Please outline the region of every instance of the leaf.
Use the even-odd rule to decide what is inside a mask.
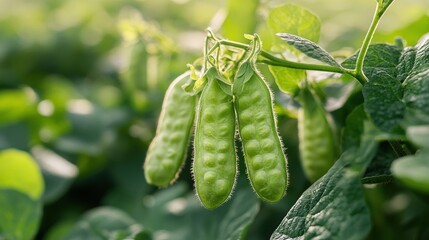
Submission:
[[[16,121],[21,120],[31,115],[34,106],[33,103],[33,98],[36,97],[31,95],[35,94],[30,90],[22,89],[15,90],[4,90],[0,91],[0,125],[11,123]]]
[[[420,125],[418,126],[412,126],[408,127],[406,133],[409,140],[418,146],[424,148],[429,148],[429,125]]]
[[[288,213],[271,237],[272,240],[289,239],[364,239],[369,232],[371,227],[369,212],[367,208],[360,179],[367,165],[374,155],[377,147],[377,145],[370,133],[366,123],[365,125],[365,133],[362,139],[360,148],[352,148],[343,153],[340,158],[328,172],[320,179],[306,190]]]
[[[46,203],[53,202],[63,194],[65,193],[73,181],[78,175],[78,171],[77,167],[59,155],[52,151],[44,148],[40,146],[32,147],[32,153],[35,159],[38,163],[42,171],[43,176],[45,184],[45,190],[43,196],[43,201]]]
[[[8,239],[31,240],[37,232],[42,214],[42,206],[40,202],[32,199],[26,194],[14,189],[0,189],[0,239]]]
[[[121,239],[132,238],[142,231],[142,226],[140,225],[125,213],[117,209],[110,207],[100,207],[89,211],[88,211],[65,238],[65,240],[85,239],[100,240],[117,240]]]
[[[429,160],[429,150],[426,149],[419,152],[412,156],[408,156],[397,159],[392,165],[391,171],[395,177],[405,185],[411,188],[427,193],[429,193]]]
[[[380,16],[382,16],[384,13],[393,2],[395,0],[378,0],[378,4],[381,6],[378,8],[378,10],[377,14]]]
[[[369,80],[369,82],[364,86],[363,91],[365,110],[378,128],[388,133],[396,133],[400,130],[399,122],[404,118],[406,107],[402,100],[403,90],[401,83],[397,78],[397,67],[399,63],[401,55],[400,47],[384,44],[376,44],[370,46],[364,64],[364,71]],[[342,65],[347,68],[354,69],[357,53],[343,62]]]
[[[260,206],[259,201],[255,199],[253,191],[248,188],[246,189],[241,189],[235,193],[236,195],[228,209],[226,214],[221,221],[218,233],[219,234],[216,239],[221,240],[228,240],[243,239],[246,232],[245,230],[250,226],[259,211]]]
[[[364,130],[364,121],[367,120],[367,116],[364,110],[363,105],[359,105],[349,114],[346,120],[346,126],[343,130],[342,135],[342,150],[345,151],[359,145],[361,140],[360,137]]]
[[[206,210],[196,198],[194,193],[189,193],[187,185],[180,182],[166,189],[159,191],[152,195],[148,195],[144,197],[143,202],[144,205],[142,209],[142,200],[137,197],[130,198],[124,197],[121,208],[130,208],[129,203],[139,205],[140,209],[135,208],[131,209],[133,215],[148,229],[158,232],[162,232],[166,239],[173,240],[204,239],[216,240],[237,239],[243,239],[249,227],[253,222],[260,209],[260,202],[249,185],[247,177],[243,174],[238,177],[236,190],[229,201],[214,211]],[[111,200],[108,204],[112,204]]]
[[[377,151],[376,155],[369,165],[362,179],[362,183],[368,184],[381,183],[385,183],[390,182],[393,178],[390,168],[392,163],[397,157],[396,153],[394,152],[392,148],[387,142],[382,142]]]
[[[28,195],[30,197],[35,200],[39,199],[43,192],[44,188],[44,184],[42,176],[38,166],[33,158],[27,153],[23,151],[13,149],[9,149],[0,152],[0,188],[7,188],[16,190]]]
[[[308,10],[300,6],[293,4],[284,4],[284,5],[271,9],[268,15],[267,21],[268,25],[271,30],[274,39],[272,47],[272,50],[277,51],[282,51],[290,48],[281,40],[274,36],[274,34],[279,33],[288,33],[303,37],[313,42],[318,42],[320,34],[320,22],[317,16]]]
[[[365,58],[364,65],[363,69],[366,76],[371,80],[377,77],[377,74],[381,71],[385,72],[389,75],[396,76],[396,66],[398,65],[401,54],[401,49],[397,46],[385,44],[374,44],[369,47],[366,57]],[[346,68],[350,69],[354,69],[356,61],[359,51],[344,61],[341,65]]]
[[[272,66],[270,64],[269,69],[275,80],[276,84],[282,92],[284,92],[292,96],[296,95],[299,89],[299,83],[304,80],[306,79],[306,75],[305,71],[296,69],[291,69],[282,67]]]
[[[404,118],[406,107],[402,100],[403,91],[401,83],[393,76],[383,71],[377,71],[377,74],[374,73],[369,82],[363,88],[364,103],[365,109],[377,127],[386,132],[395,132],[400,129],[399,125],[400,121]]]
[[[418,109],[428,115],[429,115],[429,60],[429,35],[428,35],[422,39],[416,47],[416,51],[414,63],[412,69],[403,83],[404,91],[403,100],[408,108]]]
[[[243,34],[250,34],[254,33],[257,21],[257,15],[256,11],[259,4],[259,0],[247,0],[244,5],[242,0],[228,0],[227,11],[227,15],[223,23],[222,27],[223,35],[227,38],[236,41],[243,41],[244,39]],[[245,19],[245,21],[242,20]]]
[[[396,68],[397,72],[397,77],[400,82],[403,82],[410,74],[414,65],[416,54],[416,49],[413,47],[407,47],[409,48],[405,48],[400,57],[399,62],[399,63]]]
[[[308,10],[300,6],[293,4],[285,4],[270,10],[267,19],[267,25],[271,32],[273,39],[271,49],[273,51],[281,52],[295,50],[293,48],[274,35],[277,33],[284,32],[303,37],[313,42],[318,42],[320,35],[320,22],[317,16],[312,13]],[[293,96],[299,88],[299,83],[306,78],[306,73],[304,70],[292,69],[281,67],[269,66],[269,69],[281,91],[289,94]]]
[[[336,61],[328,52],[321,47],[315,43],[309,40],[292,34],[286,33],[277,33],[276,35],[280,37],[280,38],[288,43],[308,56],[312,58],[328,64],[328,65],[335,66],[341,68],[343,67],[338,63]]]

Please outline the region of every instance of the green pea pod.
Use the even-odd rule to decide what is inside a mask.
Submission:
[[[163,187],[169,185],[177,178],[186,157],[190,136],[195,114],[196,97],[189,95],[181,88],[189,79],[190,73],[186,72],[174,80],[169,87],[165,95],[161,112],[156,131],[156,135],[149,146],[144,165],[145,178],[148,183]]]
[[[274,114],[272,93],[252,62],[246,61],[241,65],[234,83],[234,88],[238,87],[240,89],[232,91],[235,93],[235,107],[238,119],[239,132],[243,147],[244,156],[248,174],[253,188],[259,197],[263,200],[269,202],[275,202],[280,200],[285,194],[288,182],[287,165],[287,160],[277,130],[276,118]],[[246,71],[251,71],[250,74]]]
[[[193,169],[196,191],[199,198],[204,207],[211,209],[219,206],[227,200],[233,189],[237,172],[236,162],[235,140],[235,116],[232,95],[227,94],[220,85],[224,83],[219,80],[219,76],[215,68],[210,68],[206,74],[207,84],[202,91],[197,109],[196,127],[194,141],[194,154]]]
[[[337,158],[337,150],[333,132],[331,127],[328,122],[326,113],[320,101],[308,88],[303,88],[300,97],[302,107],[298,110],[298,125],[299,147],[302,166],[306,176],[310,181],[314,182],[326,173],[334,163]]]

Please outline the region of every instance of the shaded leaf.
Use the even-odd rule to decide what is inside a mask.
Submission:
[[[340,64],[336,62],[336,60],[325,50],[321,47],[315,43],[307,39],[292,34],[286,33],[277,33],[276,35],[278,36],[283,40],[308,56],[315,59],[328,64],[328,65],[335,66],[341,68],[342,68]]]
[[[395,177],[405,185],[411,188],[427,193],[429,193],[429,160],[429,150],[425,149],[412,156],[408,156],[397,159],[392,165],[391,171]]]
[[[418,146],[424,148],[429,148],[429,125],[420,125],[418,126],[412,126],[408,127],[406,132],[407,134],[407,138],[412,142]]]
[[[91,239],[94,240],[117,240],[131,238],[135,236],[142,231],[142,226],[140,225],[125,213],[117,209],[109,207],[99,207],[86,213],[65,238],[65,240]]]
[[[371,161],[362,178],[362,183],[369,184],[390,182],[393,178],[390,168],[393,161],[397,158],[396,154],[388,143],[385,142],[380,144],[375,157]]]
[[[320,22],[317,16],[308,10],[300,6],[293,4],[285,4],[278,7],[271,9],[268,15],[267,23],[273,35],[274,40],[272,47],[272,50],[277,51],[282,51],[290,47],[281,40],[274,36],[274,34],[281,32],[282,33],[288,33],[303,37],[313,42],[318,42],[320,34]]]
[[[304,192],[300,198],[288,213],[271,237],[272,240],[289,239],[364,239],[369,232],[371,223],[370,222],[369,210],[367,209],[360,178],[367,165],[374,156],[377,146],[372,137],[365,133],[359,148],[352,148],[343,153],[339,159],[326,175],[325,175]],[[370,129],[365,126],[365,131],[367,134]]]
[[[359,145],[360,143],[360,137],[364,130],[364,121],[367,120],[367,116],[364,110],[363,105],[360,105],[354,109],[348,116],[346,120],[346,126],[343,130],[342,135],[342,150],[345,151]]]
[[[416,46],[414,50],[415,54],[414,58],[412,57],[402,57],[403,61],[398,67],[398,76],[407,76],[402,85],[404,89],[403,100],[408,109],[407,118],[407,122],[417,122],[422,118],[428,118],[429,114],[429,39],[429,35],[425,35]],[[400,67],[405,65],[409,65],[406,68]],[[407,55],[407,52],[403,53]]]
[[[42,214],[42,206],[40,202],[32,199],[26,194],[13,189],[0,189],[0,239],[8,239],[31,240],[37,232]]]
[[[380,7],[377,13],[380,16],[384,14],[384,13],[393,2],[395,0],[378,0],[378,5],[379,3]]]

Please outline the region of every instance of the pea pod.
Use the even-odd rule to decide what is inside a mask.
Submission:
[[[332,129],[328,122],[326,113],[319,99],[306,87],[301,92],[300,99],[302,105],[298,112],[298,127],[299,147],[302,166],[305,174],[310,181],[314,182],[325,174],[333,164],[337,157],[337,153],[335,141]]]
[[[232,192],[237,172],[236,161],[235,143],[234,139],[235,135],[235,118],[232,95],[229,95],[222,90],[221,84],[227,85],[219,80],[220,78],[215,68],[210,68],[206,74],[206,78],[207,84],[204,88],[201,94],[197,110],[196,128],[194,142],[194,154],[193,169],[196,191],[199,198],[204,207],[211,209],[217,207],[226,201]]]
[[[174,80],[170,85],[164,97],[162,109],[157,126],[156,135],[149,146],[144,165],[145,178],[148,183],[163,187],[169,185],[177,178],[186,157],[190,135],[193,124],[195,112],[196,98],[186,93],[181,87],[189,80],[190,73],[186,72]]]
[[[279,201],[285,194],[288,181],[287,166],[287,162],[277,130],[276,121],[273,109],[273,101],[271,92],[267,85],[253,63],[246,61],[240,66],[234,83],[235,103],[235,107],[238,119],[239,132],[243,147],[244,156],[248,174],[253,188],[259,197],[265,201],[272,202]]]

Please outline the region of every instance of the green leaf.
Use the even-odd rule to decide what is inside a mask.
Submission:
[[[402,99],[403,91],[401,83],[393,76],[383,71],[377,71],[377,73],[373,75],[363,89],[363,94],[365,101],[364,103],[365,109],[377,127],[386,132],[395,132],[400,129],[399,125],[400,121],[404,118],[406,107]]]
[[[98,207],[100,208],[93,209],[86,213],[65,238],[65,240],[85,239],[100,240],[117,240],[129,238],[132,238],[142,231],[142,226],[138,224],[135,220],[130,217],[125,213],[117,209],[110,207]]]
[[[286,49],[290,49],[290,47],[281,40],[274,36],[274,34],[279,33],[288,33],[303,37],[313,42],[318,42],[320,34],[320,22],[318,17],[308,10],[300,6],[293,4],[284,4],[284,5],[274,8],[269,12],[267,21],[268,25],[271,30],[274,39],[272,47],[272,50],[277,51],[282,51]]]
[[[429,150],[426,149],[419,152],[412,156],[408,156],[397,159],[392,165],[391,171],[395,177],[405,185],[411,188],[427,193],[429,193],[429,160]]]
[[[0,125],[17,121],[25,118],[32,114],[33,107],[34,107],[32,98],[36,97],[31,95],[35,94],[31,90],[27,89],[18,89],[16,90],[4,90],[0,91]]]
[[[258,213],[260,208],[260,201],[255,195],[252,189],[249,185],[246,177],[243,173],[238,180],[236,190],[229,201],[220,207],[213,211],[208,210],[203,207],[196,197],[194,193],[189,193],[186,184],[179,183],[150,195],[145,196],[143,203],[145,207],[137,212],[133,212],[134,215],[139,215],[139,221],[143,223],[145,227],[156,232],[164,232],[165,239],[174,240],[203,239],[215,240],[238,239],[243,239]],[[124,201],[133,202],[141,206],[142,200],[135,197],[132,199],[123,199]],[[129,207],[127,202],[123,202],[124,207]]]
[[[306,79],[306,72],[302,70],[285,68],[284,67],[270,66],[269,65],[269,69],[275,80],[276,84],[282,92],[284,92],[292,96],[296,95],[299,89],[299,83],[304,80]]]
[[[315,43],[307,39],[292,34],[286,33],[277,33],[276,35],[278,36],[289,44],[294,47],[308,56],[312,58],[328,64],[328,65],[335,66],[341,68],[343,67],[338,63],[336,61],[328,52],[321,47]]]
[[[364,121],[367,120],[367,116],[364,110],[363,105],[359,105],[349,114],[346,120],[346,126],[343,130],[342,135],[342,150],[345,151],[359,145],[361,140],[360,139],[362,132],[363,134],[364,128]]]
[[[27,195],[14,189],[0,189],[0,239],[6,239],[29,240],[33,239],[38,229],[42,214],[42,206],[40,202],[32,199]]]
[[[429,125],[421,125],[419,126],[412,126],[408,127],[406,133],[409,140],[418,146],[424,148],[429,148]]]
[[[44,148],[40,146],[32,147],[32,154],[40,167],[41,168],[45,184],[45,190],[43,194],[43,199],[44,203],[53,202],[63,194],[64,194],[78,174],[78,170],[76,166],[65,159],[59,155],[52,151]]]
[[[369,81],[377,77],[378,72],[382,71],[392,76],[396,76],[396,66],[398,65],[401,54],[401,49],[397,46],[385,44],[374,44],[369,47],[366,57],[365,55],[364,67],[363,69],[366,76],[368,77]],[[359,51],[344,61],[341,65],[346,68],[350,69],[354,69],[356,61]]]
[[[222,26],[223,35],[227,38],[236,41],[241,41],[245,40],[243,36],[245,34],[254,34],[257,21],[257,15],[256,11],[259,4],[259,0],[247,0],[244,4],[242,0],[228,0],[227,11],[227,15]]]
[[[273,41],[270,50],[280,52],[295,50],[293,48],[274,35],[277,33],[288,33],[303,37],[313,42],[318,42],[320,35],[320,22],[317,16],[312,13],[308,10],[300,6],[293,4],[285,4],[270,10],[267,20],[268,27],[271,32]],[[281,67],[269,66],[269,69],[275,80],[280,90],[291,95],[295,95],[297,90],[299,89],[299,83],[306,78],[306,74],[304,70],[292,69]]]
[[[0,188],[5,188],[14,189],[23,193],[36,200],[40,198],[43,192],[44,188],[44,184],[42,176],[38,166],[33,158],[27,153],[23,151],[13,149],[9,149],[0,152]]]
[[[272,240],[289,239],[364,239],[369,232],[371,224],[370,220],[369,211],[367,208],[361,183],[361,177],[367,165],[374,155],[378,146],[369,132],[368,124],[365,124],[365,133],[362,139],[359,148],[352,148],[343,153],[340,158],[329,171],[329,172],[306,190],[288,213],[271,237]]]
[[[377,151],[376,155],[369,165],[362,179],[362,183],[368,184],[381,183],[385,183],[390,182],[393,178],[390,168],[393,161],[397,158],[397,154],[393,150],[391,146],[386,142],[382,142]]]
[[[429,60],[429,37],[424,37],[415,48],[416,48],[415,58],[412,69],[403,83],[404,91],[403,100],[407,106],[407,107],[420,110],[429,116]],[[405,62],[409,59],[404,59]],[[406,68],[409,69],[410,67]]]
[[[397,72],[397,77],[400,82],[403,82],[410,74],[413,68],[416,56],[416,49],[413,47],[407,47],[409,48],[405,48],[400,57],[399,62],[399,63],[396,68]]]

